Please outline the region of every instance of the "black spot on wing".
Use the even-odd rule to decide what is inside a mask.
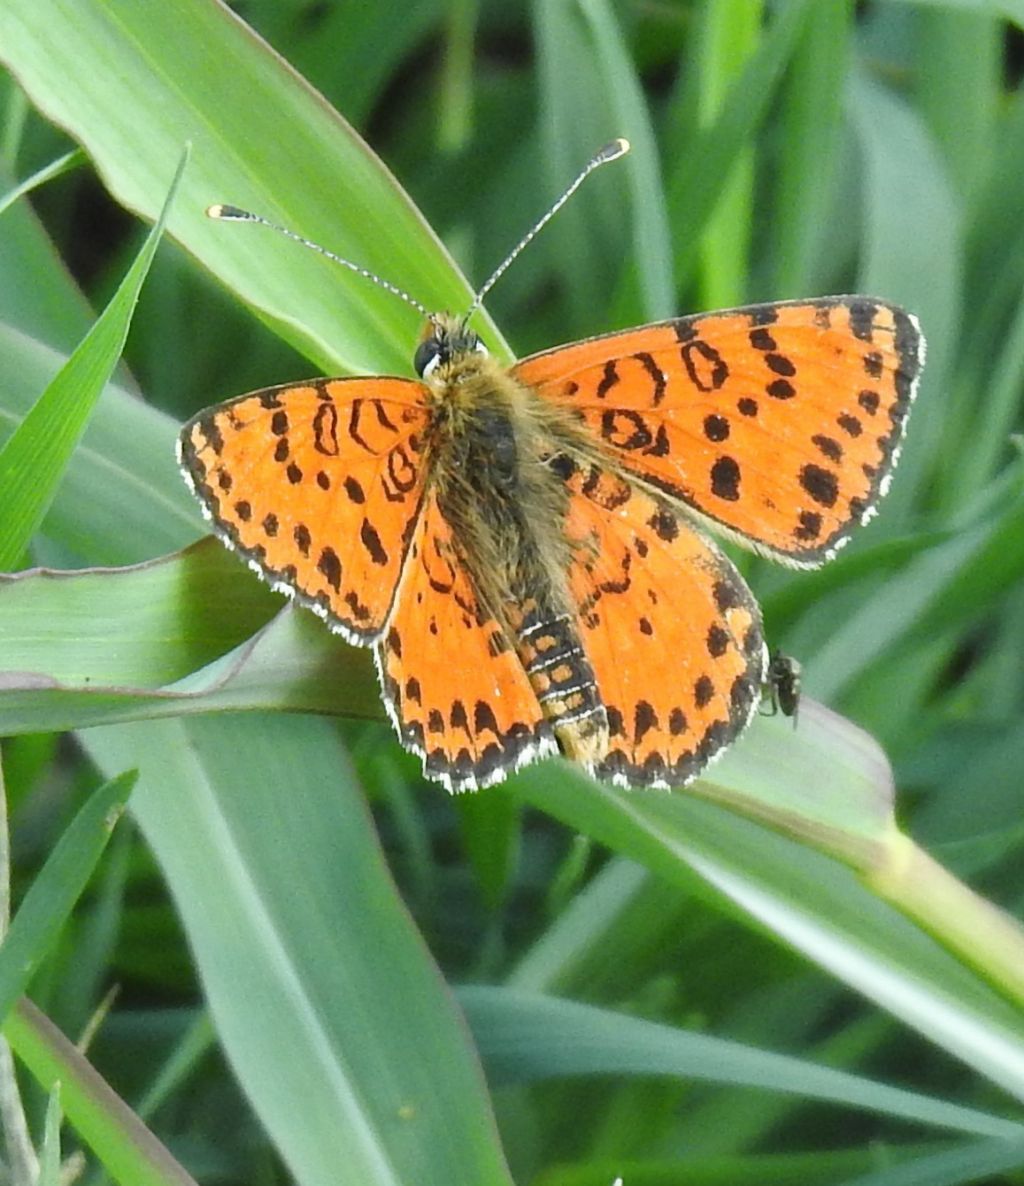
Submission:
[[[374,527],[365,517],[360,530],[360,538],[373,563],[382,566],[388,564],[388,555],[381,542],[379,535]]]
[[[838,480],[835,472],[818,466],[812,463],[807,463],[800,470],[800,484],[815,502],[826,507],[834,506],[838,496]]]
[[[831,461],[838,463],[843,458],[843,449],[838,441],[823,434],[817,434],[811,437],[812,441],[825,458]]]
[[[873,340],[874,323],[878,310],[878,306],[870,302],[856,301],[849,304],[850,331],[860,340],[869,342]]]
[[[640,699],[635,707],[634,718],[634,744],[639,744],[648,731],[657,726],[657,714],[649,702]]]
[[[737,501],[740,496],[740,482],[741,472],[738,464],[735,459],[730,456],[722,456],[713,463],[710,471],[712,491],[718,497],[727,501]]]
[[[764,360],[769,369],[776,374],[781,376],[790,377],[796,375],[796,368],[792,361],[784,355],[776,353],[767,353]]]
[[[872,416],[876,414],[880,403],[880,396],[877,391],[870,389],[863,389],[858,396],[858,404],[867,414]]]
[[[787,400],[792,398],[796,395],[796,390],[792,383],[786,378],[778,378],[767,385],[765,389],[767,394],[773,399],[782,400]]]
[[[822,518],[818,512],[804,510],[799,513],[799,522],[793,533],[794,537],[803,542],[812,542],[820,536],[822,528]]]
[[[719,623],[713,623],[708,632],[706,644],[709,655],[714,658],[720,658],[726,651],[729,644],[729,634]]]
[[[730,426],[728,420],[717,414],[709,414],[703,420],[703,430],[707,439],[717,443],[726,440],[730,434]]]
[[[321,552],[317,565],[317,569],[325,578],[327,582],[336,592],[340,591],[342,568],[340,559],[332,548],[326,546]]]

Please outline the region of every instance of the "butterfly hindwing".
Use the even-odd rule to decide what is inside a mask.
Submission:
[[[385,703],[404,746],[423,757],[425,773],[456,792],[494,783],[527,762],[558,751],[554,738],[521,663],[502,628],[480,605],[435,495],[429,493],[412,542],[393,616],[376,653]]]
[[[600,777],[628,786],[680,786],[690,781],[745,728],[755,708],[767,661],[757,603],[731,562],[710,541],[658,499],[622,479],[593,467],[580,467],[567,478],[572,497],[565,527],[574,546],[569,585],[577,605],[580,636],[609,718],[609,753],[592,771]]]
[[[676,319],[543,352],[518,363],[512,373],[543,396],[573,408],[623,468],[682,502],[749,546],[795,566],[817,566],[845,542],[853,526],[869,518],[888,485],[923,361],[924,345],[916,320],[897,306],[864,297],[832,297],[809,301],[782,302]]]
[[[218,534],[270,583],[312,609],[352,642],[366,644],[379,636],[388,617],[423,496],[425,473],[424,444],[427,419],[423,385],[397,377],[314,381],[258,391],[204,411],[184,425],[178,445],[182,468]]]

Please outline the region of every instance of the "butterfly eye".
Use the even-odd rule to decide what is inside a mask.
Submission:
[[[416,373],[426,379],[436,368],[442,359],[443,351],[440,341],[435,337],[430,337],[421,342],[415,351],[413,363]]]

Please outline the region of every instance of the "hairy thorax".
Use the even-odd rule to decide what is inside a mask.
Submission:
[[[540,401],[484,353],[459,354],[437,368],[428,380],[432,394],[430,453],[434,460],[431,477],[441,509],[461,552],[458,558],[472,578],[482,617],[496,620],[520,658],[564,752],[580,761],[600,761],[608,745],[607,718],[579,637],[567,578],[574,545],[565,527],[570,495],[559,472],[567,457],[582,458],[591,449],[567,414]]]

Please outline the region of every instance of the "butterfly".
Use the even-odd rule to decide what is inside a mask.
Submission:
[[[463,317],[430,314],[412,362],[417,376],[321,379],[258,390],[202,411],[185,425],[179,439],[179,464],[218,536],[272,586],[318,614],[349,642],[374,650],[384,704],[403,745],[421,757],[425,774],[455,792],[488,786],[535,759],[561,753],[601,780],[625,787],[677,787],[690,782],[746,728],[765,688],[795,710],[798,687],[770,667],[758,603],[734,565],[705,532],[709,528],[782,564],[813,569],[830,558],[875,510],[889,483],[924,359],[924,341],[914,315],[883,300],[858,295],[754,305],[660,322],[564,345],[501,367]]]

